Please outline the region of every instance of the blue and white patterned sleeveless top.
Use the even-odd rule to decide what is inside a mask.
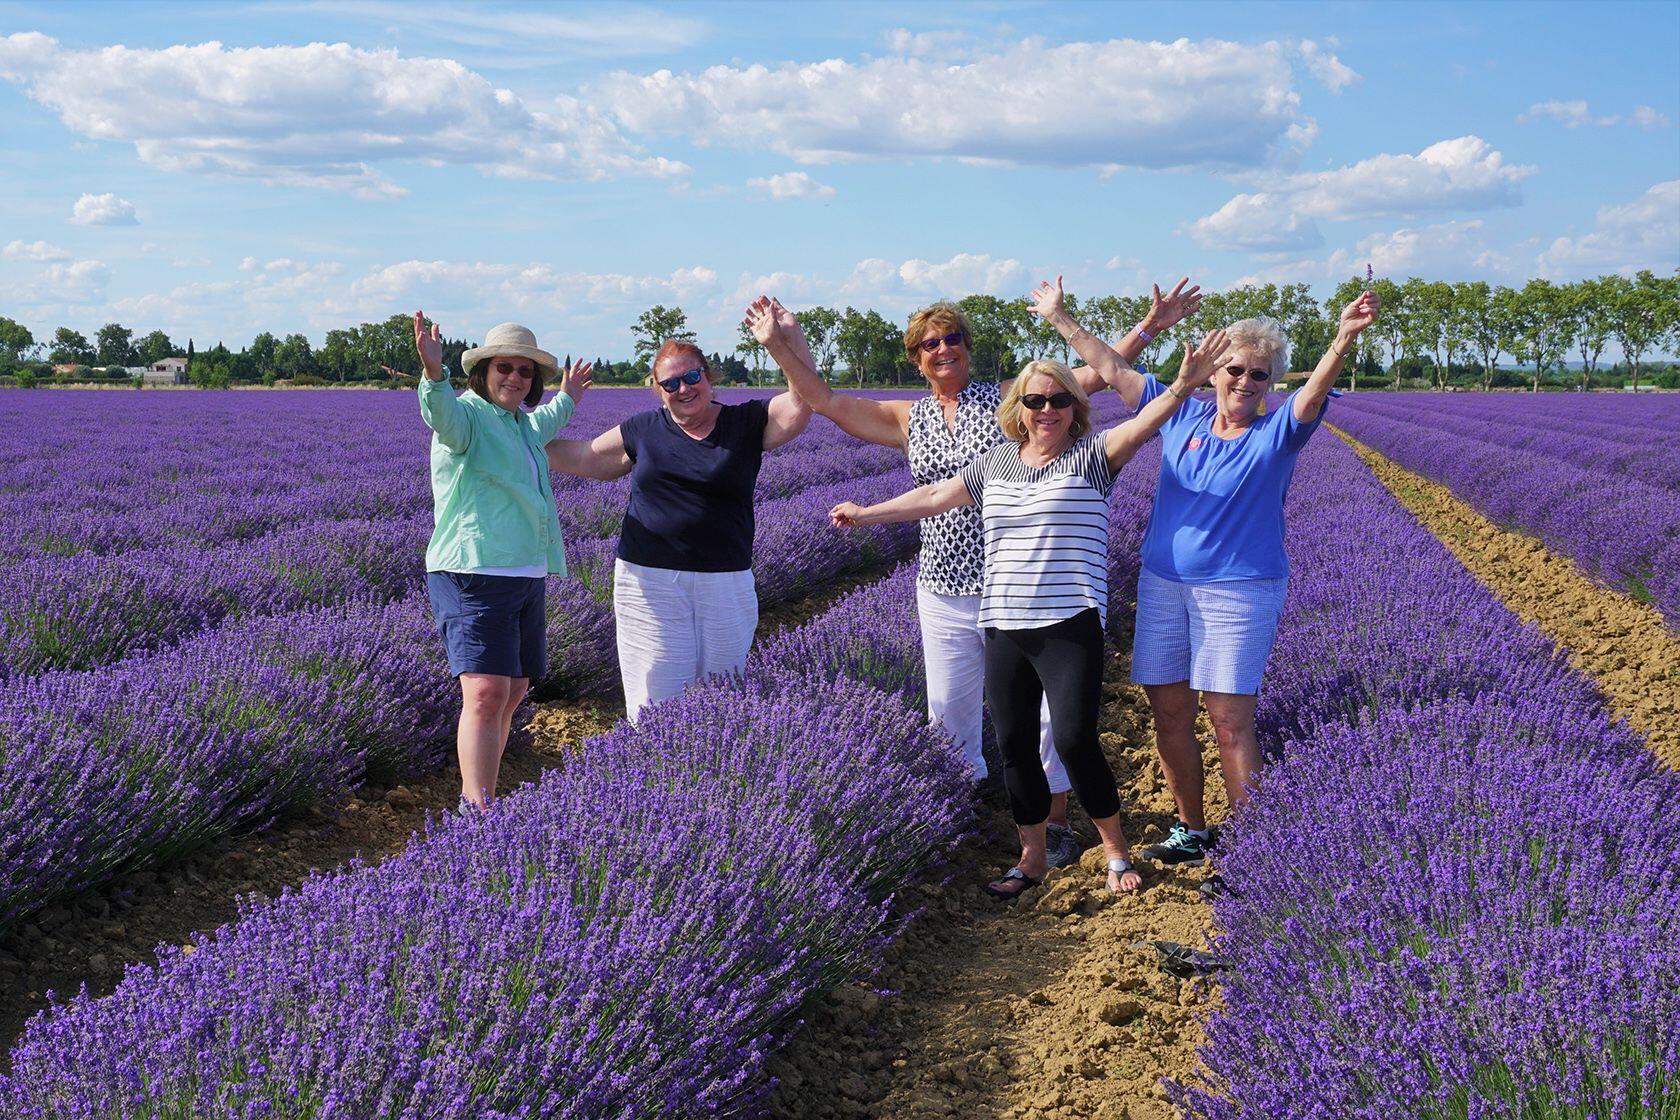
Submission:
[[[997,383],[972,381],[959,393],[954,425],[948,430],[939,401],[931,394],[914,402],[909,412],[907,438],[909,463],[914,481],[919,486],[950,478],[991,447],[1008,440],[997,424],[996,413],[1002,397]],[[980,595],[983,587],[984,556],[982,519],[978,507],[963,506],[920,522],[921,542],[918,585],[932,592],[950,595]]]

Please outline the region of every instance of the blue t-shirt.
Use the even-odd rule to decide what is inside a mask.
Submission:
[[[1191,399],[1185,402],[1161,430],[1162,462],[1156,497],[1141,549],[1141,563],[1157,576],[1183,583],[1195,584],[1237,580],[1285,578],[1289,571],[1284,545],[1283,503],[1299,453],[1323,418],[1328,401],[1311,423],[1302,424],[1293,416],[1293,393],[1280,407],[1271,409],[1233,439],[1220,438],[1210,431],[1218,410],[1214,400]],[[1148,375],[1139,408],[1166,390],[1160,380]]]
[[[744,571],[750,568],[754,533],[753,494],[764,453],[763,446],[769,411],[766,400],[757,399],[722,406],[713,430],[705,439],[695,440],[683,433],[663,407],[634,415],[620,425],[626,453],[633,462],[629,502],[622,525],[617,555],[625,561],[647,567],[702,572]]]

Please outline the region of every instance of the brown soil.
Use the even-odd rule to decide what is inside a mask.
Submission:
[[[1388,488],[1428,529],[1435,533],[1462,564],[1526,622],[1535,625],[1568,651],[1574,665],[1599,683],[1615,712],[1648,737],[1652,752],[1669,767],[1680,770],[1680,641],[1656,609],[1592,581],[1570,560],[1547,551],[1536,539],[1501,529],[1442,486],[1396,466],[1379,453],[1338,431]]]
[[[261,833],[223,837],[176,864],[153,871],[134,872],[47,910],[0,935],[0,1034],[8,1049],[27,1019],[46,1005],[49,990],[65,998],[84,984],[96,995],[110,992],[129,964],[152,961],[159,944],[184,944],[193,932],[210,930],[236,918],[236,899],[247,894],[265,898],[304,881],[312,871],[333,869],[358,856],[374,863],[402,850],[428,814],[452,811],[459,793],[458,771],[453,767],[390,788],[367,784],[335,809],[289,816]],[[498,784],[503,793],[559,764],[569,750],[623,718],[622,700],[595,704],[553,703],[536,707],[526,731],[510,741]],[[879,572],[851,577],[818,594],[765,611],[757,630],[760,638],[815,615],[847,591],[879,577]]]
[[[780,1083],[772,1096],[771,1115],[788,1120],[1008,1117],[1023,1120],[1164,1120],[1173,1115],[1160,1084],[1163,1077],[1188,1078],[1203,1036],[1200,1020],[1218,996],[1207,982],[1182,982],[1161,972],[1150,939],[1205,945],[1212,913],[1195,888],[1209,868],[1164,872],[1145,865],[1142,894],[1124,897],[1107,892],[1094,830],[1075,812],[1076,827],[1090,844],[1080,865],[1057,872],[1018,903],[1003,904],[982,894],[979,886],[1011,865],[1019,852],[1007,814],[995,813],[987,822],[992,840],[960,855],[949,883],[913,890],[907,904],[922,911],[892,948],[886,971],[870,986],[843,986],[814,1008],[802,1033],[771,1062]],[[1128,841],[1134,848],[1163,836],[1175,815],[1154,748],[1147,704],[1141,690],[1125,682],[1126,662],[1116,658],[1108,675],[1102,740],[1121,787]],[[1208,806],[1217,820],[1225,806],[1215,756],[1209,751]]]

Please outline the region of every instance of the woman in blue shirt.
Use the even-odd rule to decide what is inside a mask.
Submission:
[[[1141,855],[1167,866],[1200,866],[1214,840],[1205,822],[1203,769],[1194,728],[1199,699],[1207,708],[1220,752],[1222,777],[1233,809],[1245,799],[1261,764],[1255,729],[1256,697],[1284,604],[1288,567],[1284,546],[1283,502],[1299,453],[1318,427],[1334,381],[1358,334],[1375,321],[1380,305],[1375,294],[1367,290],[1342,310],[1336,339],[1307,380],[1277,411],[1267,411],[1267,394],[1288,367],[1289,343],[1279,323],[1267,318],[1243,320],[1226,328],[1232,349],[1212,381],[1216,396],[1188,402],[1163,426],[1161,479],[1142,547],[1132,665],[1132,681],[1143,685],[1152,705],[1158,751],[1180,815],[1164,841],[1144,848]],[[1131,369],[1108,347],[1077,328],[1069,339],[1092,366],[1102,371],[1131,407],[1140,408],[1165,390],[1160,381]]]

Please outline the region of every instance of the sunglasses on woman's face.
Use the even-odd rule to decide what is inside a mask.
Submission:
[[[704,369],[696,367],[681,374],[660,380],[656,383],[667,393],[674,393],[683,385],[692,386],[698,384],[705,374]]]
[[[518,376],[529,379],[535,375],[535,366],[527,365],[519,365],[506,361],[497,361],[493,366],[495,371],[505,376]]]
[[[938,350],[941,344],[954,349],[965,341],[965,336],[961,331],[946,334],[942,336],[924,338],[919,344],[921,350],[927,353],[932,353]]]
[[[1239,378],[1245,373],[1254,381],[1263,382],[1270,379],[1271,373],[1269,369],[1246,369],[1240,365],[1233,365],[1226,368],[1225,372],[1231,376],[1233,380]]]
[[[1025,394],[1020,399],[1021,405],[1031,411],[1039,411],[1047,405],[1052,408],[1063,409],[1071,407],[1075,402],[1075,396],[1070,392],[1062,391],[1047,396],[1043,394]]]

